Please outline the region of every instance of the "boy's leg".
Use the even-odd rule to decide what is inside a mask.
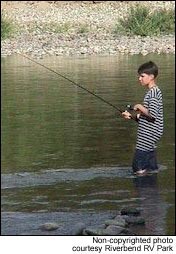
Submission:
[[[150,151],[143,151],[136,149],[133,160],[132,167],[134,173],[138,173],[137,172],[144,174],[146,170],[148,172],[155,170],[158,170],[158,168],[156,156],[156,150]]]
[[[158,170],[157,156],[156,149],[153,151],[152,151],[149,157],[150,171],[157,170]]]
[[[135,173],[141,170],[144,170],[145,169],[144,164],[144,158],[143,151],[141,151],[137,149],[136,148],[135,153],[133,158],[132,167],[134,173]]]

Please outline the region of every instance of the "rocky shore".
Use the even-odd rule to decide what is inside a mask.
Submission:
[[[1,45],[1,56],[11,55],[19,52],[36,57],[53,56],[66,55],[64,56],[77,55],[106,55],[129,54],[141,54],[146,55],[150,53],[166,54],[170,53],[175,54],[175,35],[149,37],[133,36],[123,36],[114,31],[116,25],[119,19],[128,15],[128,10],[132,5],[141,3],[149,7],[153,11],[163,8],[167,10],[175,8],[175,1],[134,1],[130,2],[126,1],[54,1],[2,1],[1,8],[3,15],[13,22],[16,28],[15,35],[11,39],[2,40]]]
[[[75,212],[38,212],[34,213],[12,212],[2,212],[2,235],[76,235],[82,235],[86,236],[101,235],[99,236],[106,235],[137,235],[139,230],[141,230],[146,233],[145,223],[145,219],[141,216],[141,212],[138,208],[132,207],[124,207],[118,212],[107,211],[105,212],[89,212],[91,211],[83,212],[79,211]]]

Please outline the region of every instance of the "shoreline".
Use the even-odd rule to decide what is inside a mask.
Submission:
[[[42,58],[46,56],[69,56],[92,55],[112,55],[125,54],[130,55],[139,54],[146,55],[151,53],[164,54],[175,54],[175,35],[155,36],[150,37],[134,36],[123,36],[119,34],[114,34],[113,30],[117,21],[121,16],[125,17],[131,5],[140,1],[131,2],[125,1],[96,1],[95,5],[92,1],[40,1],[15,1],[15,4],[11,1],[2,1],[2,10],[7,16],[19,28],[14,38],[6,39],[1,41],[1,57],[12,55],[18,52],[27,55],[38,58]],[[153,9],[159,8],[172,9],[175,7],[173,1],[153,1]],[[149,7],[152,1],[143,1],[144,4]],[[53,29],[59,29],[53,32]]]

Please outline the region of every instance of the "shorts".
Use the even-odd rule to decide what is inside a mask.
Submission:
[[[132,168],[134,172],[138,171],[139,170],[144,170],[144,169],[148,171],[158,170],[157,160],[156,155],[156,150],[150,151],[144,151],[137,149],[136,149],[133,160],[132,164]]]

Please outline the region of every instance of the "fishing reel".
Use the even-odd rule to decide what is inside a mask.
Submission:
[[[126,109],[128,112],[133,111],[134,111],[134,107],[133,109],[132,105],[128,104],[127,106],[126,104]]]

